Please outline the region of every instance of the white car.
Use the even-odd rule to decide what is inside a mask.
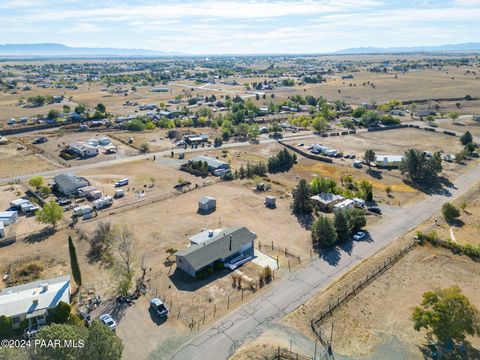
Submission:
[[[104,314],[99,317],[99,320],[114,332],[116,329],[116,323],[114,319],[112,318],[110,314]]]
[[[357,232],[353,237],[353,241],[354,240],[358,241],[366,237],[366,234],[367,233],[359,231],[361,232]]]

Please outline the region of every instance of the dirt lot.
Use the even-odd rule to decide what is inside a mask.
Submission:
[[[451,119],[438,119],[436,122],[440,128],[443,128],[454,131],[458,134],[462,134],[468,130],[474,137],[480,137],[480,122],[473,120],[471,116],[460,116],[458,120],[457,120],[453,124]]]
[[[468,244],[480,246],[480,239],[478,235],[480,230],[480,188],[476,188],[471,190],[468,194],[457,200],[453,204],[460,210],[463,204],[466,208],[460,211],[460,216],[454,224],[448,224],[440,214],[436,219],[426,223],[422,229],[423,232],[427,233],[431,231],[435,231],[440,239],[451,240],[464,245]]]
[[[101,137],[108,137],[106,133],[92,131],[88,132],[67,132],[61,130],[57,130],[29,135],[19,137],[20,141],[27,146],[31,146],[36,149],[50,159],[66,166],[74,166],[122,158],[133,155],[137,155],[139,151],[110,137],[111,144],[117,148],[117,152],[112,154],[107,154],[104,146],[98,146],[99,152],[97,156],[86,158],[78,158],[71,160],[66,160],[60,157],[60,151],[68,145],[78,142],[85,142],[91,139],[97,139]],[[47,143],[32,145],[32,141],[39,136],[47,137]]]
[[[34,152],[26,148],[22,145],[11,140],[7,145],[0,145],[0,178],[14,177],[15,176],[44,171],[55,169],[59,166],[53,162]]]
[[[422,302],[422,293],[432,289],[458,285],[475,306],[480,307],[480,285],[474,280],[480,273],[478,264],[466,257],[455,255],[447,250],[427,246],[416,248],[339,310],[323,327],[328,330],[332,321],[334,325],[334,352],[354,358],[371,355],[380,344],[393,337],[402,344],[404,354],[413,354],[420,357],[419,347],[425,343],[425,334],[414,330],[410,317],[413,308]],[[301,308],[286,317],[285,323],[298,329],[306,334],[313,335],[310,329],[310,321],[325,305],[329,296],[333,295],[335,290],[339,291],[338,284],[308,302]],[[355,271],[345,276],[344,282],[355,277]],[[478,338],[470,340],[473,346],[480,346]]]

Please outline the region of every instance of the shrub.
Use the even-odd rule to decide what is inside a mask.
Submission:
[[[131,121],[126,125],[126,129],[130,131],[140,132],[145,130],[145,126],[143,122],[140,120],[136,119]]]
[[[142,143],[139,148],[140,151],[144,153],[146,153],[150,151],[150,145],[147,143]]]
[[[267,265],[264,269],[264,274],[263,272],[264,278],[266,283],[270,283],[272,279],[272,269],[268,266]]]
[[[447,202],[442,207],[442,214],[447,222],[451,222],[458,218],[460,216],[460,212],[456,207],[451,204]]]
[[[12,319],[8,317],[3,315],[1,316],[0,317],[0,338],[7,338],[11,337],[13,332],[12,329]]]
[[[61,324],[67,323],[70,317],[71,310],[71,306],[68,304],[62,301],[60,301],[56,307],[53,310],[50,316],[50,321],[54,323]]]

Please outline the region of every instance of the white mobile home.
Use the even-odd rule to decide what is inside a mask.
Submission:
[[[55,278],[37,281],[17,286],[2,289],[0,292],[0,316],[5,316],[11,318],[13,328],[19,328],[22,321],[28,320],[30,329],[33,326],[46,324],[47,317],[50,311],[56,307],[60,301],[70,304],[70,275]]]
[[[4,226],[6,226],[13,225],[18,219],[18,212],[16,211],[2,211],[4,212],[0,212],[0,222],[2,222]]]

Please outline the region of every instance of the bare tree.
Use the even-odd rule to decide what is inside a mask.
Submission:
[[[122,226],[116,234],[116,240],[118,244],[118,253],[120,258],[119,265],[120,278],[118,290],[121,295],[127,295],[133,284],[134,273],[133,262],[133,254],[134,250],[133,237],[133,233],[126,226]]]

